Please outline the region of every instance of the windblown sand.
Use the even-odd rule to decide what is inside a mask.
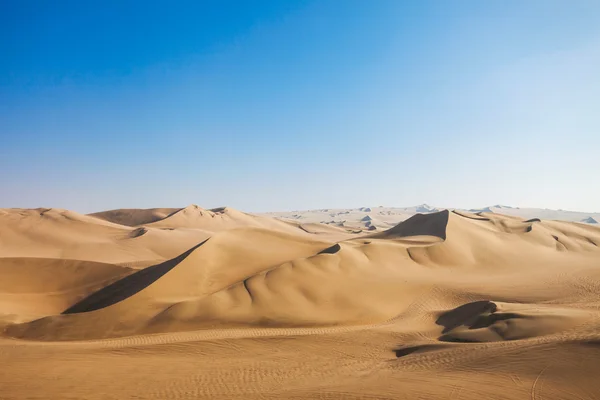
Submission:
[[[441,212],[414,215],[395,226],[382,228],[377,215],[369,216],[362,228],[287,221],[244,213],[228,208],[209,210],[192,205],[183,209],[121,210],[85,215],[58,209],[0,209],[0,399],[451,399],[600,399],[600,228],[589,224],[531,219],[489,213]]]

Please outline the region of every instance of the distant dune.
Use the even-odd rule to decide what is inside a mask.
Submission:
[[[600,229],[592,212],[581,218],[578,214],[493,206],[472,210],[446,210],[426,205],[402,208],[369,207],[255,215],[229,208],[209,209],[193,205],[182,208],[108,211],[87,215],[56,209],[0,209],[0,349],[2,398],[103,398],[107,386],[121,398],[274,398],[423,398],[590,399],[600,392],[600,364]],[[544,215],[562,216],[573,221],[544,219]]]
[[[420,213],[428,213],[437,212],[446,208],[435,207],[425,204],[409,207],[363,207],[352,209],[332,209],[285,212],[272,212],[263,214],[267,216],[306,222],[321,222],[335,224],[344,221],[347,225],[358,224],[367,217],[376,219],[388,227],[395,225],[413,215]],[[469,213],[492,213],[529,219],[536,218],[540,219],[590,223],[600,220],[600,212],[582,212],[533,208],[523,208],[500,205],[495,205],[469,210],[452,208],[448,209]]]
[[[127,226],[131,226],[133,227],[159,221],[180,210],[177,208],[155,208],[151,209],[120,209],[88,214],[91,216],[115,223]]]

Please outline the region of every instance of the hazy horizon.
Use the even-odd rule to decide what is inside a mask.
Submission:
[[[600,118],[595,106],[600,95],[597,71],[600,59],[600,3],[555,1],[505,2],[290,1],[145,3],[108,1],[93,6],[75,1],[52,3],[25,1],[0,4],[0,169],[0,207],[59,207],[86,213],[117,208],[145,208],[195,203],[207,208],[229,206],[251,212],[386,205],[399,207],[424,203],[473,209],[494,204],[596,212],[600,203],[600,187],[597,182]]]
[[[426,203],[407,205],[380,204],[374,205],[368,204],[356,206],[340,207],[318,207],[309,209],[305,208],[285,209],[257,210],[238,209],[241,211],[260,214],[267,213],[278,213],[311,211],[328,209],[335,210],[341,210],[352,209],[356,210],[367,207],[372,208],[380,207],[397,209],[410,208],[422,206],[428,206],[432,208],[441,210],[446,209],[467,210],[481,210],[487,207],[494,207],[498,206],[510,209],[534,209],[564,212],[599,214],[600,211],[594,210],[558,209],[545,208],[532,206],[520,206],[500,204],[490,204],[478,207],[465,207],[450,205],[441,205]],[[68,209],[74,211],[84,214],[91,214],[104,211],[109,211],[119,209],[142,209],[165,208],[182,209],[192,205],[196,205],[205,209],[215,209],[231,206],[223,205],[212,207],[205,207],[201,204],[194,202],[190,202],[184,205],[179,204],[177,205],[161,204],[149,207],[140,208],[134,207],[120,207],[113,209],[101,209],[89,211],[82,211],[74,209]],[[64,209],[64,207],[50,207],[53,208]],[[39,206],[34,208],[46,208],[43,206]],[[19,207],[11,207],[14,208],[21,208]]]

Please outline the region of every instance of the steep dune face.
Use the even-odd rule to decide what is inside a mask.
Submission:
[[[39,390],[20,383],[21,376],[43,376],[45,395],[49,387],[65,393],[49,370],[83,377],[93,366],[104,365],[97,381],[108,384],[118,376],[155,373],[154,379],[132,392],[124,385],[121,393],[146,398],[311,398],[327,392],[331,398],[416,398],[425,393],[428,398],[495,398],[498,387],[504,387],[503,398],[539,398],[540,387],[549,398],[594,398],[587,394],[599,392],[597,359],[600,355],[600,228],[588,224],[508,217],[496,213],[438,212],[418,214],[386,230],[353,234],[331,225],[290,223],[228,209],[206,210],[191,205],[150,223],[130,227],[63,211],[9,210],[0,215],[0,332],[0,362],[28,356],[41,360],[38,369],[19,363],[11,373],[9,392],[41,397]],[[27,250],[39,254],[59,254],[62,258],[23,258]],[[66,368],[56,360],[71,349],[74,355]],[[87,253],[88,260],[65,260],[65,255]],[[118,265],[88,259],[120,260]],[[223,374],[232,377],[223,385]]]
[[[437,246],[409,249],[410,256],[417,262],[426,265],[439,265],[480,268],[511,268],[520,267],[516,261],[520,258],[526,258],[530,256],[536,261],[556,258],[556,251],[569,249],[584,253],[598,251],[596,244],[600,238],[598,230],[584,230],[577,224],[566,222],[529,222],[497,215],[485,215],[481,218],[473,218],[462,214],[450,213],[447,229],[450,233],[445,241]]]
[[[402,222],[394,227],[383,232],[371,235],[372,238],[389,239],[401,239],[409,237],[434,237],[442,240],[446,240],[446,230],[449,219],[449,212],[446,210],[432,214],[417,214]]]

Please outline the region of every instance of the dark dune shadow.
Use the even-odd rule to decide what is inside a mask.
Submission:
[[[307,233],[312,234],[318,234],[317,232],[313,232],[304,226],[304,224],[301,224],[297,227],[301,230]]]
[[[417,214],[402,222],[394,227],[383,232],[367,236],[364,238],[374,238],[387,239],[414,236],[434,236],[446,240],[446,229],[449,218],[449,210],[444,210],[440,212],[427,214]]]
[[[129,233],[129,237],[132,238],[136,238],[141,236],[148,232],[148,229],[143,227],[141,227],[135,229]]]
[[[484,300],[465,304],[454,309],[444,313],[436,320],[436,324],[444,327],[442,333],[444,334],[460,326],[467,326],[471,327],[475,325],[483,314],[496,312],[497,308],[496,304],[490,301]]]
[[[416,353],[420,353],[432,351],[440,348],[442,346],[436,345],[419,345],[415,346],[407,347],[395,349],[393,350],[397,358],[404,357]]]
[[[88,312],[93,311],[110,306],[126,299],[136,294],[156,281],[176,266],[191,254],[197,248],[206,243],[208,239],[175,258],[153,266],[148,267],[113,283],[103,288],[80,301],[62,312],[62,314],[70,314]]]
[[[531,218],[533,219],[529,219],[523,222],[530,223],[536,222],[540,222],[542,221],[538,218]]]
[[[184,210],[186,208],[180,208],[166,215],[164,218],[163,218],[159,220],[163,220],[172,216]]]
[[[341,247],[340,245],[336,243],[336,244],[319,252],[318,254],[334,254],[340,251]]]

